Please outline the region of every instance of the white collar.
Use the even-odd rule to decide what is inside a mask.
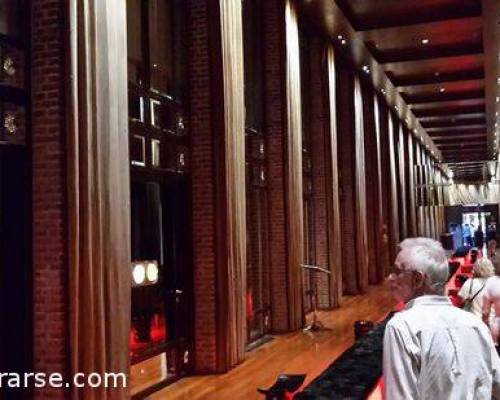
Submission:
[[[446,305],[453,306],[450,300],[447,296],[433,295],[422,295],[411,300],[406,303],[405,309],[409,309],[415,306],[424,305]]]

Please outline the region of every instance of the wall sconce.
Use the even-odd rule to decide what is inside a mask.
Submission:
[[[133,261],[132,264],[132,283],[133,287],[138,287],[154,285],[158,282],[159,273],[158,262],[156,261]]]

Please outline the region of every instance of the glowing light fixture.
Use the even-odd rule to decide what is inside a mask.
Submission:
[[[134,261],[132,264],[132,283],[134,287],[138,287],[154,285],[158,282],[159,274],[159,269],[157,261]]]
[[[430,40],[426,38],[425,38],[421,40],[421,42],[424,46],[425,45],[429,44]]]
[[[143,264],[142,263],[138,263],[133,266],[133,268],[132,275],[134,284],[139,286],[143,284],[145,280],[146,276],[146,272]]]
[[[439,89],[440,93],[443,93],[447,90],[443,87],[442,87]]]
[[[146,270],[146,274],[147,278],[150,283],[156,283],[158,280],[158,265],[155,263],[148,263],[147,266]]]

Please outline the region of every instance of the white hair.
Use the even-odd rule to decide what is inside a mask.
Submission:
[[[485,278],[493,276],[495,273],[495,269],[492,263],[489,259],[485,258],[480,258],[482,259],[477,260],[473,267],[474,273],[475,271],[476,276]]]
[[[413,238],[408,238],[399,243],[399,249],[401,250],[412,247],[419,246],[429,247],[438,251],[445,251],[440,242],[436,240],[426,237],[415,237]]]
[[[419,271],[425,275],[427,285],[434,291],[441,294],[448,279],[449,273],[448,262],[446,253],[442,246],[438,241],[428,238],[409,238],[401,242],[399,246],[401,250],[398,254],[396,260],[399,263],[407,270]]]

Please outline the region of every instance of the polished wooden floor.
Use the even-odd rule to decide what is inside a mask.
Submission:
[[[247,359],[240,365],[225,374],[193,377],[183,379],[150,396],[150,399],[181,400],[181,399],[192,400],[203,399],[212,400],[263,399],[256,391],[256,387],[268,387],[280,373],[306,373],[308,382],[318,375],[323,370],[347,348],[353,343],[353,322],[360,319],[378,320],[394,307],[394,303],[385,285],[370,287],[368,294],[346,298],[342,308],[320,313],[320,319],[330,330],[312,334],[306,334],[299,332],[277,336],[274,340],[248,353]]]

